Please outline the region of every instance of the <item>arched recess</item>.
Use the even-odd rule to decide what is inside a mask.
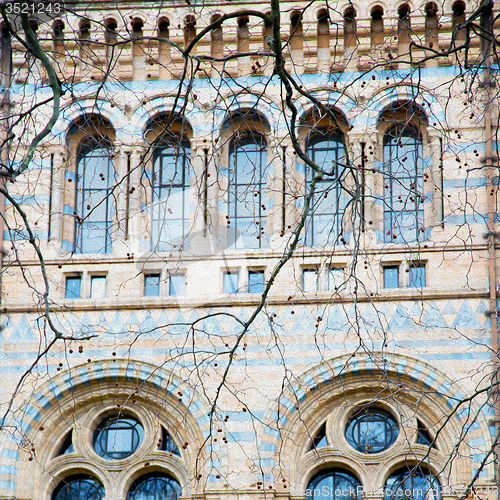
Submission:
[[[362,116],[357,117],[352,125],[357,126],[373,127],[374,130],[380,119],[382,111],[396,101],[409,101],[413,102],[420,107],[424,114],[430,127],[438,133],[442,133],[447,129],[446,116],[444,107],[435,95],[423,86],[418,87],[409,85],[407,86],[398,86],[387,88],[377,92],[367,101],[365,109],[370,111]]]
[[[267,414],[267,425],[262,434],[261,450],[269,450],[269,454],[261,459],[274,460],[279,466],[262,472],[283,476],[293,496],[302,497],[309,482],[318,472],[330,468],[346,470],[356,475],[366,491],[375,491],[382,487],[389,476],[406,465],[415,466],[421,461],[424,468],[439,476],[442,486],[466,484],[480,465],[483,455],[492,443],[487,422],[489,411],[485,401],[457,404],[465,395],[460,393],[461,385],[426,362],[404,355],[375,352],[371,354],[346,355],[328,360],[306,371],[281,392],[278,403]],[[379,453],[368,454],[357,451],[349,444],[345,436],[346,425],[356,412],[376,407],[391,414],[399,424],[399,436],[389,447]],[[314,448],[314,439],[325,423],[328,445]],[[433,447],[419,440],[419,429],[424,424],[429,434],[435,439]],[[490,463],[486,468],[488,477],[493,478],[493,469]],[[464,435],[465,428],[470,430]]]
[[[99,115],[109,122],[110,126],[115,130],[117,142],[130,142],[129,131],[129,125],[130,121],[126,114],[117,106],[110,102],[98,99],[86,99],[75,101],[69,106],[63,109],[51,133],[50,137],[51,143],[58,142],[67,144],[69,140],[68,135],[72,133],[71,124],[76,122],[83,116]]]
[[[23,439],[26,450],[20,454],[16,479],[16,494],[35,500],[47,500],[63,478],[84,473],[96,478],[106,487],[106,497],[125,498],[127,489],[135,479],[145,473],[157,471],[169,474],[181,485],[183,493],[188,495],[197,488],[196,476],[205,477],[206,458],[203,446],[203,434],[210,431],[210,422],[207,416],[210,406],[198,392],[186,382],[164,369],[138,361],[104,360],[73,367],[70,371],[61,372],[45,383],[17,417],[17,425],[24,430]],[[143,440],[130,456],[117,460],[102,458],[95,450],[96,433],[103,419],[120,415],[135,419],[144,427]],[[164,428],[177,445],[179,453],[162,450],[159,441],[164,434]],[[62,446],[71,430],[74,448],[65,454]],[[9,443],[11,449],[18,451],[18,443]],[[36,450],[34,456],[27,451],[32,448]]]
[[[183,110],[183,117],[193,130],[193,137],[206,132],[206,122],[205,117],[202,112],[196,105],[191,102],[186,102],[181,98],[178,99],[174,96],[161,96],[152,98],[144,102],[133,111],[130,121],[133,123],[134,136],[137,143],[146,141],[145,134],[149,130],[148,125],[159,116],[165,116],[172,113],[177,114],[179,110]]]

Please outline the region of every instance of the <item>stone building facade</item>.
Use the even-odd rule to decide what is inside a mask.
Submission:
[[[481,35],[462,26],[478,12],[475,4],[447,1],[440,3],[365,1],[357,3],[284,2],[279,6],[285,67],[297,84],[293,95],[294,119],[285,99],[286,88],[274,70],[273,24],[265,16],[273,6],[265,2],[225,3],[77,2],[32,24],[65,89],[56,123],[38,146],[29,167],[8,186],[3,236],[1,362],[0,498],[21,500],[227,498],[309,500],[458,498],[473,480],[481,498],[498,496],[493,449],[498,430],[491,379],[497,365],[495,232],[497,215],[496,132],[498,102]],[[4,27],[2,42],[4,110],[19,122],[3,165],[19,166],[31,141],[49,120],[53,109],[47,71]],[[294,148],[294,143],[327,172],[308,201],[313,169]],[[225,21],[206,31],[187,58],[181,52],[217,18]],[[305,203],[313,207],[297,237]],[[298,242],[290,259],[285,259],[296,237]]]

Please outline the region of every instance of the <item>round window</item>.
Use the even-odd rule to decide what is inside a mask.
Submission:
[[[357,413],[351,417],[346,427],[345,436],[350,445],[359,451],[365,453],[378,453],[390,447],[395,441],[399,433],[399,427],[394,417],[386,411],[375,408],[368,408]]]
[[[90,477],[78,476],[72,476],[61,482],[55,490],[52,496],[52,500],[102,500],[104,497],[104,487],[96,480]]]
[[[97,429],[94,442],[94,448],[97,454],[107,459],[116,460],[126,458],[135,452],[141,443],[144,435],[144,430],[141,424],[133,418],[129,417],[114,417],[106,420],[101,423]]]

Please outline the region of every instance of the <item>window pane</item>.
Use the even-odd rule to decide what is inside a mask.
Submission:
[[[420,136],[410,131],[401,132],[394,130],[385,135],[384,140],[384,198],[385,202],[384,215],[384,237],[386,242],[406,242],[417,241],[422,234],[423,220],[423,208],[422,204],[423,188],[422,161],[422,142]]]
[[[426,280],[425,265],[411,265],[409,269],[409,287],[420,288],[426,286]]]
[[[399,288],[399,266],[386,266],[383,268],[384,288]]]
[[[181,489],[179,483],[169,476],[159,473],[153,473],[138,479],[133,483],[127,496],[127,500],[176,500],[181,494]]]
[[[52,495],[53,500],[102,500],[104,497],[104,487],[99,482],[92,478],[74,476],[66,479],[61,482]]]
[[[304,292],[314,292],[318,291],[318,273],[316,269],[304,269],[303,272],[303,284],[302,282]]]
[[[106,277],[102,276],[95,276],[91,278],[91,298],[106,298]]]
[[[144,276],[144,296],[159,296],[160,275],[158,274],[149,274]]]
[[[248,134],[240,139],[232,141],[230,152],[230,161],[228,179],[228,203],[227,208],[228,218],[228,246],[234,246],[238,248],[261,248],[267,241],[266,228],[266,204],[268,204],[266,187],[267,177],[267,145],[264,137],[258,134]]]
[[[248,278],[248,293],[263,293],[265,288],[265,280],[264,271],[249,271]]]
[[[422,469],[413,470],[409,467],[395,472],[387,480],[384,488],[385,500],[440,500],[441,496],[441,489],[438,479]]]
[[[223,276],[223,293],[228,294],[238,293],[238,289],[239,273],[237,272],[225,272]]]
[[[361,484],[357,478],[348,472],[338,469],[333,469],[316,475],[309,483],[306,490],[306,500],[356,500],[361,499]]]
[[[164,145],[155,148],[153,159],[152,202],[149,213],[152,221],[151,240],[153,248],[159,251],[166,251],[187,246],[186,239],[189,233],[189,225],[190,203],[189,199],[190,179],[189,171],[190,151],[190,145],[188,141],[179,142],[168,142]]]
[[[111,144],[104,140],[100,141],[93,138],[81,145],[78,156],[76,183],[76,211],[78,216],[75,227],[76,239],[76,251],[83,253],[103,253],[111,251],[112,198],[111,193],[114,181],[114,165],[111,156]]]
[[[81,288],[81,277],[80,276],[76,277],[66,277],[66,283],[65,298],[71,299],[72,298],[80,298]]]
[[[305,245],[331,245],[337,243],[340,235],[343,230],[343,216],[346,204],[348,200],[337,179],[342,175],[343,166],[338,164],[344,162],[344,149],[341,136],[334,133],[326,135],[320,135],[312,139],[308,147],[308,153],[311,159],[321,167],[329,176],[325,175],[323,179],[317,183],[310,205],[311,209],[306,222],[305,233]],[[305,196],[309,193],[312,180],[314,176],[314,171],[306,166],[306,185]]]
[[[181,296],[185,295],[185,276],[186,275],[182,274],[171,275],[169,281],[169,296]]]

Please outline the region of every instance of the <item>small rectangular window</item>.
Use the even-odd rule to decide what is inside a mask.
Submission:
[[[410,264],[409,271],[409,287],[416,288],[421,288],[426,286],[426,280],[425,265],[420,263]]]
[[[395,265],[396,266],[384,266],[383,270],[384,288],[399,288],[399,266]]]
[[[317,269],[304,269],[302,277],[302,288],[304,292],[314,292],[318,291],[318,273]]]
[[[160,282],[160,274],[144,274],[144,296],[159,296]]]
[[[65,298],[70,299],[81,298],[81,276],[75,276],[69,277],[69,275],[66,279]]]
[[[328,290],[331,291],[339,290],[345,287],[345,272],[343,268],[338,268],[332,267],[328,268],[327,275],[327,282]]]
[[[228,271],[224,272],[223,279],[223,294],[233,294],[238,293],[238,289],[239,285],[238,283],[239,279],[239,273],[236,271]]]
[[[169,277],[169,296],[185,296],[185,274],[174,274]]]
[[[91,284],[90,297],[95,299],[102,298],[106,297],[106,276],[91,276]]]
[[[265,278],[264,271],[257,270],[259,271],[249,271],[248,276],[248,293],[258,293],[263,294],[265,287]]]

